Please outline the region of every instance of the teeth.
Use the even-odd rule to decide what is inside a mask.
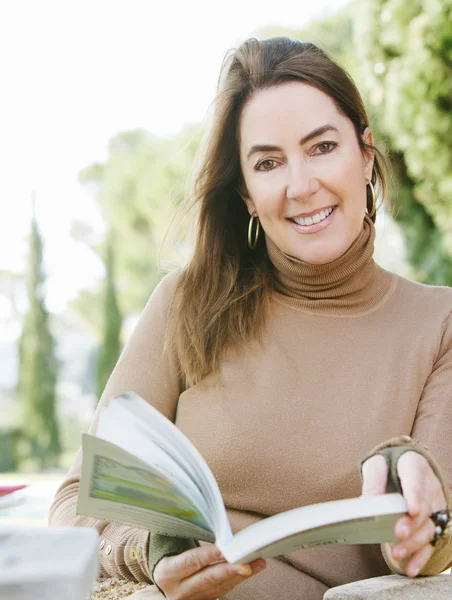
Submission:
[[[317,223],[323,221],[333,210],[333,208],[330,208],[325,211],[321,211],[310,217],[305,218],[303,217],[296,218],[292,219],[298,224],[305,225],[312,225],[313,223]]]

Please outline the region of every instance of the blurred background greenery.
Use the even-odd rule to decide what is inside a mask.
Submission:
[[[11,317],[20,322],[21,332],[13,345],[0,342],[1,372],[11,375],[0,380],[0,473],[60,472],[68,467],[80,443],[80,431],[86,429],[100,395],[132,327],[165,269],[159,267],[161,246],[172,217],[185,192],[188,176],[203,129],[203,122],[183,127],[177,134],[161,137],[139,128],[119,132],[110,139],[106,160],[79,167],[79,181],[95,203],[103,225],[99,230],[87,219],[73,218],[71,236],[101,262],[104,274],[96,287],[81,289],[62,312],[52,313],[46,303],[47,287],[43,248],[46,242],[34,208],[29,229],[27,263],[22,272],[4,269],[0,273],[0,308],[9,306],[8,316],[0,317],[0,325],[5,328]],[[301,27],[288,28],[271,26],[252,32],[257,38],[286,35],[315,43],[330,52],[352,74],[364,98],[375,136],[388,150],[392,164],[394,189],[391,214],[379,214],[376,259],[383,266],[422,283],[451,286],[452,278],[452,0],[358,0]],[[163,245],[162,263],[165,267],[183,263],[188,241],[179,234]],[[25,294],[27,302],[20,306],[16,298]]]

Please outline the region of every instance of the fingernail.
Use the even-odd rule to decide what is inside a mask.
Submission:
[[[403,538],[407,538],[408,537],[410,533],[410,529],[406,526],[402,526],[404,527],[401,527],[400,532]]]
[[[416,568],[412,570],[412,577],[416,577],[418,574],[420,569],[417,566]]]
[[[397,551],[397,556],[400,558],[404,558],[407,554],[407,550],[406,548],[402,548],[398,550]]]
[[[236,571],[238,575],[243,576],[248,576],[252,574],[252,570],[249,564],[245,564],[243,565],[239,565],[236,567]]]
[[[266,568],[267,565],[266,564],[264,565],[257,565],[257,566],[253,568],[253,574],[256,574],[262,571]]]

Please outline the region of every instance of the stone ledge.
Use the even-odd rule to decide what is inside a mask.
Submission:
[[[452,576],[444,574],[430,577],[423,577],[412,579],[398,575],[393,575],[373,578],[339,586],[332,588],[325,593],[324,600],[392,600],[395,598],[398,600],[443,600],[446,598],[452,598]]]
[[[439,575],[431,577],[419,578],[413,580],[399,575],[392,575],[364,580],[329,589],[324,596],[324,600],[395,600],[445,600],[445,598],[452,598],[452,575]],[[146,583],[140,583],[114,578],[99,579],[93,586],[91,600],[121,600],[137,593],[137,599],[147,600],[163,598],[156,588]]]

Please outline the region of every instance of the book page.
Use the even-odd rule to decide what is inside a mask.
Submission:
[[[395,541],[394,529],[396,521],[407,512],[406,503],[401,494],[383,494],[383,495],[364,498],[355,498],[323,503],[295,509],[270,517],[252,525],[237,533],[229,544],[219,546],[228,562],[248,562],[260,557],[267,558],[289,553],[299,549],[338,544],[371,544]]]
[[[198,486],[215,520],[215,529],[217,540],[228,540],[232,538],[232,534],[221,494],[216,481],[210,469],[204,459],[195,447],[177,427],[156,409],[133,392],[128,392],[111,400],[106,410],[113,408],[133,414],[138,428],[145,432],[145,435],[176,461],[187,473]],[[136,453],[131,447],[130,452]]]
[[[181,490],[155,469],[127,452],[106,441],[85,433],[82,440],[83,454],[82,474],[76,514],[91,516],[103,520],[124,523],[149,530],[153,532],[184,537],[193,537],[200,540],[214,541],[215,537],[208,522],[202,513]]]
[[[144,433],[142,428],[138,429],[136,421],[131,413],[124,411],[118,414],[117,407],[113,406],[107,410],[102,411],[95,437],[103,439],[119,447],[152,466],[152,468],[166,478],[175,488],[179,488],[201,512],[212,530],[214,527],[214,520],[206,502],[197,486],[181,466],[170,456],[158,446]],[[122,427],[117,427],[119,422]]]

